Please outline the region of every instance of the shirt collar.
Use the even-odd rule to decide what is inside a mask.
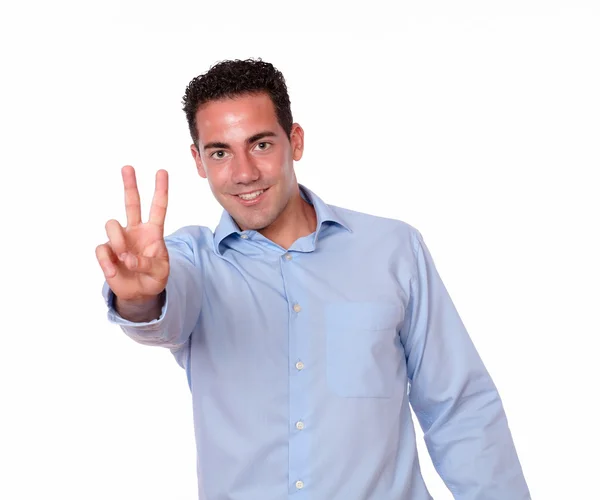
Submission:
[[[318,239],[319,234],[323,228],[324,223],[331,223],[336,224],[351,233],[352,230],[344,219],[336,212],[332,206],[326,204],[314,193],[303,185],[299,183],[300,193],[303,199],[314,206],[317,217],[316,238]],[[224,209],[220,221],[214,232],[214,244],[216,252],[221,255],[220,246],[221,242],[233,234],[241,235],[243,232],[228,212]]]

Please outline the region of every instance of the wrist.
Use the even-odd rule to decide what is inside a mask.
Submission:
[[[115,295],[113,306],[116,312],[125,319],[136,322],[146,322],[160,317],[161,311],[165,303],[166,293],[166,288],[159,295],[141,298],[131,299],[122,299]]]

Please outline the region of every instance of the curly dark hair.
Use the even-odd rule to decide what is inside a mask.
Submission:
[[[246,94],[257,94],[265,91],[270,97],[274,105],[279,123],[290,139],[293,121],[287,87],[282,73],[271,64],[258,59],[234,60],[227,60],[216,63],[204,74],[198,76],[191,80],[186,89],[182,102],[193,142],[198,148],[198,134],[196,126],[196,113],[199,107],[206,102],[227,97],[233,97]]]

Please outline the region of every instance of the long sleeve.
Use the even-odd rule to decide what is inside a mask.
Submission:
[[[478,354],[440,277],[420,232],[415,230],[414,235],[415,268],[411,281],[411,294],[401,335],[406,354],[410,385],[409,400],[423,430],[427,448],[437,471],[457,500],[525,500],[531,498],[515,448],[499,393]]]
[[[166,288],[166,296],[160,317],[153,321],[136,323],[122,318],[113,307],[114,294],[105,280],[102,293],[108,308],[107,317],[110,323],[119,325],[128,336],[140,344],[165,347],[175,350],[182,346],[187,341],[197,322],[200,312],[203,292],[201,270],[196,262],[192,244],[188,235],[175,236],[176,234],[164,238],[169,253],[170,271]]]

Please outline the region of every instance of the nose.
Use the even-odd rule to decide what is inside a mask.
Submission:
[[[254,159],[246,154],[239,154],[234,157],[232,168],[232,182],[239,184],[248,184],[254,182],[260,178],[260,172],[259,170],[254,162]]]

